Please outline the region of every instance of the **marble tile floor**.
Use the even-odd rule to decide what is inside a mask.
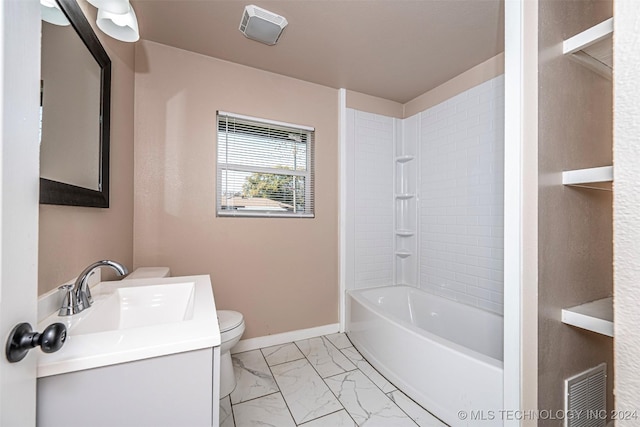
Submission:
[[[397,426],[446,427],[446,425],[410,399],[373,368],[353,346],[345,334],[333,334],[236,354],[232,356],[237,383],[236,390],[220,401],[220,427],[274,426],[279,427],[340,427],[344,426],[393,427]]]

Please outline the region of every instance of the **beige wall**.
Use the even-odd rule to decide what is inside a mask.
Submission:
[[[133,114],[134,74],[134,45],[120,42],[106,36],[99,29],[94,29],[112,61],[111,149],[110,158],[111,163],[110,178],[110,208],[106,209],[47,205],[40,205],[39,250],[39,293],[42,294],[75,277],[89,264],[100,259],[110,258],[122,262],[131,268],[133,260]],[[86,2],[79,1],[89,18],[89,22],[95,23],[95,8],[88,6]]]
[[[575,0],[571,1],[541,0],[539,8],[539,343],[538,349],[539,365],[539,409],[559,410],[563,405],[563,379],[603,362],[608,364],[608,404],[612,409],[613,354],[611,338],[572,327],[561,323],[561,309],[612,295],[612,192],[565,187],[561,183],[561,171],[566,170],[608,165],[612,164],[612,83],[562,55],[562,40],[612,16],[612,2]],[[559,424],[551,421],[540,421],[539,426]]]
[[[477,65],[437,87],[427,92],[404,104],[403,118],[410,117],[449,99],[454,96],[472,88],[504,73],[504,53],[500,53],[494,57],[484,62]]]
[[[404,110],[404,105],[400,103],[349,90],[346,90],[346,107],[361,111],[397,118],[403,118]]]
[[[244,314],[247,327],[244,338],[254,337],[329,324],[338,322],[338,91],[333,89],[192,53],[152,42],[144,41],[136,45],[134,266],[167,265],[174,275],[210,274],[218,308],[238,310]],[[311,126],[316,128],[316,218],[310,219],[217,218],[215,210],[216,176],[216,110]]]
[[[356,110],[398,118],[407,118],[419,113],[500,75],[504,74],[504,53],[501,53],[481,63],[425,93],[404,104],[349,90],[346,93],[346,106]]]

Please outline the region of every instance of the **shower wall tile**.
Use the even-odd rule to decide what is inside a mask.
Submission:
[[[353,255],[352,262],[348,262],[349,288],[364,288],[376,286],[389,285],[393,283],[394,226],[393,222],[394,172],[394,118],[348,109],[348,131],[349,182],[347,191],[353,228],[348,237],[348,244]]]
[[[420,113],[421,130],[420,135],[420,286],[424,290],[501,314],[503,310],[503,228],[504,114],[504,76],[499,76]]]
[[[503,287],[504,185],[504,75],[477,86],[419,114],[418,136],[419,140],[418,160],[419,232],[417,236],[419,255],[419,285],[423,290],[502,314]],[[396,129],[403,121],[347,108],[347,230],[346,273],[348,290],[393,284],[394,279],[394,165]]]

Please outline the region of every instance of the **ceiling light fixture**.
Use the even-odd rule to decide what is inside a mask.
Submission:
[[[41,14],[42,20],[52,24],[62,26],[67,26],[71,24],[64,14],[55,0],[40,0],[41,8]]]
[[[135,42],[139,40],[139,34],[137,18],[132,7],[129,4],[129,12],[122,14],[116,14],[100,8],[98,9],[97,22],[98,27],[105,33],[112,37],[124,42]]]
[[[98,9],[96,24],[104,33],[118,40],[126,42],[134,42],[139,40],[139,32],[137,18],[129,0],[86,0]],[[61,9],[56,0],[40,0],[41,8],[41,19],[54,25],[65,26],[71,25],[69,21],[64,13]]]
[[[87,0],[90,4],[99,9],[101,9],[114,14],[123,14],[127,13],[130,5],[128,0]]]
[[[284,29],[288,23],[285,17],[276,14],[254,5],[247,5],[244,10],[239,29],[247,38],[269,45],[275,45],[279,39]]]
[[[140,39],[137,18],[135,12],[128,0],[88,0],[89,3],[98,8],[96,23],[100,30],[106,34],[118,40],[125,42],[136,42]]]

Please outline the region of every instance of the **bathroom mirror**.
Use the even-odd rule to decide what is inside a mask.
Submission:
[[[109,204],[109,153],[111,61],[81,9],[75,0],[56,0],[71,25],[63,26],[42,22],[41,85],[41,130],[40,203],[47,204],[98,207],[107,208]]]

